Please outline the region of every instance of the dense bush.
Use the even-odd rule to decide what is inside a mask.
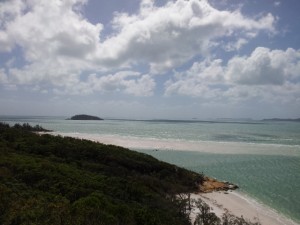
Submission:
[[[15,224],[52,224],[61,225],[76,224],[131,225],[178,225],[191,224],[186,213],[185,215],[184,205],[178,203],[176,196],[179,193],[193,192],[203,180],[203,176],[157,160],[152,157],[123,148],[110,145],[97,144],[90,141],[59,137],[46,134],[40,135],[30,132],[34,130],[28,125],[16,125],[12,128],[5,124],[0,124],[0,224],[4,225]]]
[[[254,222],[247,220],[242,217],[238,217],[231,214],[227,211],[227,212],[223,214],[222,218],[218,218],[211,210],[211,209],[208,204],[206,204],[203,200],[199,199],[194,203],[195,205],[199,211],[196,216],[194,223],[194,225],[261,225],[257,218],[254,218]]]

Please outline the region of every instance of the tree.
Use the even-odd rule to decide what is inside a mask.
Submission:
[[[221,220],[212,212],[211,213],[209,205],[200,199],[198,199],[195,203],[196,207],[199,209],[199,213],[196,216],[194,223],[194,225],[219,225],[221,224]]]
[[[239,217],[237,217],[227,212],[223,214],[222,219],[223,222],[222,225],[260,225],[260,221],[259,223],[258,218],[254,218],[254,222],[249,221],[244,219],[243,216]]]

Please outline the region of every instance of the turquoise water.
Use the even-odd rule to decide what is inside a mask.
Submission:
[[[139,121],[117,120],[91,121],[73,121],[58,117],[0,117],[0,121],[6,122],[11,124],[28,122],[33,125],[39,124],[45,128],[64,133],[92,134],[99,137],[108,135],[117,139],[121,137],[138,140],[150,140],[154,147],[157,142],[165,143],[180,142],[184,151],[164,150],[165,151],[140,150],[161,160],[181,166],[197,172],[201,172],[218,179],[230,181],[239,185],[241,191],[262,202],[300,223],[300,123],[294,122],[278,122],[244,121],[235,122],[221,121],[200,122],[192,121]],[[214,152],[214,148],[233,145],[238,149],[248,149],[242,154],[232,151],[236,154],[226,154]],[[190,143],[204,147],[206,143],[210,143],[209,153],[190,151]]]
[[[211,154],[194,152],[166,151],[140,150],[157,158],[164,161],[184,167],[193,171],[200,172],[222,180],[230,181],[240,186],[240,190],[259,201],[264,203],[291,218],[299,222],[300,218],[300,157],[296,157],[271,155],[237,155]]]
[[[264,144],[271,144],[300,146],[300,122],[263,122],[259,121],[233,122],[224,122],[216,121],[204,122],[190,121],[186,122],[182,121],[140,121],[118,120],[90,121],[78,121],[66,120],[60,117],[5,117],[1,116],[0,121],[7,122],[13,124],[17,122],[22,123],[27,122],[34,125],[39,124],[46,128],[61,132],[69,132],[88,133],[104,135],[115,135],[145,138],[168,139],[184,141],[201,141],[224,142],[230,142]]]

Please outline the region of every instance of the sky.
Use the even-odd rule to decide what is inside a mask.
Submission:
[[[81,113],[95,115],[106,118],[153,119],[202,119],[225,118],[300,118],[300,0],[96,0],[0,0],[0,115],[70,116]]]

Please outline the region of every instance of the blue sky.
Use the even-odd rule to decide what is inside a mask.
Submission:
[[[244,118],[252,118],[256,119],[277,117],[292,118],[300,117],[300,14],[300,2],[296,0],[172,0],[51,0],[0,0],[0,115],[39,115],[68,116],[79,113],[86,113],[108,118],[156,119],[161,118],[181,119]]]

